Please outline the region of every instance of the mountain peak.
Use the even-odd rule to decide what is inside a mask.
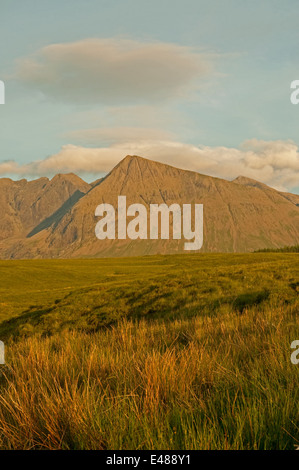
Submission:
[[[126,155],[126,157],[124,157],[123,161],[126,160],[142,159],[145,160],[145,158],[135,155]]]
[[[189,171],[187,170],[180,169],[169,164],[143,157],[135,155],[128,155],[120,161],[114,168],[111,172],[118,168],[123,168],[127,169],[133,165],[131,164],[135,164],[138,165],[141,169],[150,168],[156,167],[157,168],[165,170],[168,169],[172,169],[179,172],[183,171],[184,172]]]
[[[128,155],[122,159],[111,171],[110,174],[116,172],[114,171],[121,170],[127,173],[130,167],[132,169],[133,166],[145,167],[143,166],[151,164],[153,165],[157,163],[143,157],[142,157],[135,155]]]
[[[124,164],[128,164],[134,162],[134,161],[139,162],[147,162],[151,161],[147,159],[146,158],[135,155],[128,155],[122,159],[117,166]]]
[[[254,187],[262,189],[267,189],[265,188],[272,189],[267,186],[267,185],[256,180],[251,178],[240,175],[231,182],[239,184],[241,185]]]
[[[63,180],[74,181],[82,181],[81,178],[73,173],[58,173],[53,177],[51,181]]]
[[[87,192],[90,188],[91,186],[81,178],[75,174],[74,173],[70,173],[62,174],[64,173],[59,173],[54,176],[51,180],[51,185],[59,183],[58,184],[58,185],[63,184],[72,185],[70,186],[77,187],[84,192]]]

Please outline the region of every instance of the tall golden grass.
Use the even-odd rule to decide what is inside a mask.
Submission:
[[[254,307],[240,312],[228,311],[223,314],[170,321],[122,321],[114,326],[89,334],[81,332],[67,331],[49,337],[37,336],[8,343],[7,348],[7,365],[1,367],[0,393],[0,449],[293,449],[299,442],[298,414],[299,382],[299,367],[290,362],[290,342],[299,338],[298,302],[290,306],[267,306],[258,310]]]

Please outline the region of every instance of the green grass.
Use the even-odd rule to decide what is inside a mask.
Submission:
[[[280,248],[275,249],[267,248],[261,249],[256,251],[257,253],[262,252],[266,252],[287,253],[299,253],[299,245],[295,245],[293,246],[287,246]]]
[[[299,444],[298,413],[298,389],[299,367],[290,362],[290,343],[299,337],[299,270],[298,255],[291,253],[256,253],[252,254],[207,254],[143,257],[126,259],[6,261],[0,262],[0,339],[5,340],[7,365],[1,366],[0,393],[0,448],[19,449],[37,448],[64,449],[292,449]]]

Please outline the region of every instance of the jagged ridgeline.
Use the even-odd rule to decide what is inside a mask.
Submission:
[[[99,204],[108,203],[117,207],[117,199],[119,195],[125,195],[129,204],[139,203],[146,206],[152,204],[204,204],[204,240],[201,252],[249,252],[261,249],[273,249],[299,244],[299,195],[280,192],[256,181],[243,177],[230,181],[176,168],[136,156],[127,156],[105,177],[90,185],[74,174],[57,175],[52,179],[42,178],[29,182],[25,180],[13,181],[7,178],[0,179],[0,255],[1,259],[37,258],[106,257],[180,253],[184,253],[184,240],[98,240],[95,235],[95,228],[97,221],[95,210]]]

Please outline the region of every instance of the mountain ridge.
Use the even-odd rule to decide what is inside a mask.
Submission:
[[[97,219],[94,214],[97,206],[104,202],[112,204],[116,207],[118,195],[126,195],[128,204],[141,203],[147,207],[151,204],[172,203],[185,204],[203,203],[204,207],[204,243],[202,252],[229,252],[252,251],[263,248],[274,248],[299,243],[299,196],[280,192],[260,182],[241,176],[231,181],[181,169],[134,155],[127,155],[104,177],[89,184],[73,173],[56,175],[52,179],[40,178],[31,182],[15,182],[16,187],[22,187],[28,199],[28,187],[31,191],[31,203],[22,201],[20,206],[7,204],[1,209],[5,220],[10,220],[13,211],[16,216],[16,228],[7,234],[0,233],[0,257],[4,259],[23,258],[43,258],[127,256],[162,253],[161,254],[184,252],[183,248],[184,240],[97,240],[94,232]],[[0,181],[0,203],[3,198],[1,186],[12,185]],[[18,190],[14,200],[18,200]]]

